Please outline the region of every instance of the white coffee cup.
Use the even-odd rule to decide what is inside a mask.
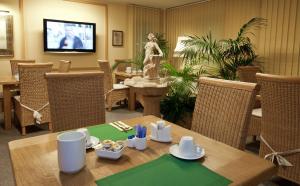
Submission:
[[[125,73],[126,72],[127,73],[131,73],[132,69],[131,67],[126,67]]]
[[[83,133],[75,131],[69,131],[71,132],[66,132],[61,134],[57,136],[58,161],[60,171],[62,172],[69,173],[75,173],[79,171],[85,166],[86,152],[86,145],[85,136]]]
[[[147,148],[147,138],[146,137],[142,138],[135,137],[134,140],[135,138],[135,148],[138,150],[143,150]]]
[[[88,147],[91,143],[91,140],[89,132],[87,128],[82,128],[78,129],[75,131],[83,133],[85,136],[86,144]]]
[[[157,121],[158,130],[159,129],[163,129],[165,126],[165,121],[161,120],[159,121]]]
[[[194,155],[197,149],[197,147],[194,143],[193,137],[189,136],[183,136],[180,141],[179,144],[179,151],[182,155],[186,156],[190,156]]]

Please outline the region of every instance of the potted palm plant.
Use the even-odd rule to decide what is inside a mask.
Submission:
[[[206,68],[209,76],[211,76],[224,79],[228,79],[232,80],[236,79],[236,72],[238,67],[241,66],[253,65],[254,60],[257,58],[253,45],[249,37],[248,38],[249,34],[254,35],[254,33],[250,30],[258,29],[266,25],[266,19],[256,17],[251,19],[241,27],[235,39],[227,39],[216,41],[218,40],[213,39],[211,32],[210,32],[205,36],[200,37],[196,36],[189,36],[190,39],[183,41],[186,47],[182,52],[184,56],[185,62],[195,61],[196,63],[200,64]]]
[[[250,30],[260,28],[266,24],[266,20],[261,18],[253,18],[242,26],[235,39],[219,40],[215,40],[212,36],[211,32],[204,36],[189,36],[188,40],[184,41],[185,47],[182,53],[184,57],[183,59],[184,65],[183,70],[178,70],[169,64],[163,64],[162,69],[171,77],[169,81],[170,89],[166,97],[161,102],[161,112],[166,120],[176,123],[185,127],[190,128],[196,97],[198,78],[203,75],[213,77],[232,80],[236,79],[236,71],[239,66],[253,65],[253,61],[257,56],[255,53],[254,48],[248,35],[249,34],[254,34]]]

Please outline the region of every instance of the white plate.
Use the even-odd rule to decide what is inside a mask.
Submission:
[[[172,145],[169,149],[170,154],[178,158],[188,160],[194,160],[199,159],[203,157],[204,157],[205,153],[205,150],[202,148],[198,146],[196,147],[200,150],[191,155],[187,156],[184,155],[179,152],[179,148],[178,144],[174,144],[176,145]]]
[[[90,144],[86,144],[86,149],[92,148],[93,147],[99,143],[99,139],[97,137],[91,136],[90,137],[90,141],[91,143]]]
[[[155,138],[151,135],[150,134],[150,139],[154,141],[162,142],[167,143],[172,142],[172,138],[171,137],[168,139],[163,139]]]

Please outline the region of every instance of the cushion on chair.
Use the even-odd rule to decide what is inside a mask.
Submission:
[[[20,102],[20,96],[14,96],[14,99],[19,102]]]
[[[113,89],[124,89],[128,88],[128,86],[121,84],[113,84]]]
[[[261,108],[257,108],[252,110],[252,115],[258,117],[262,117],[262,109]]]

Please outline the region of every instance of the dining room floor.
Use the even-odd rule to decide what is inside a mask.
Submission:
[[[0,129],[0,182],[0,186],[15,186],[11,166],[8,147],[8,142],[14,140],[35,136],[45,134],[49,132],[47,129],[48,125],[42,125],[38,127],[40,128],[34,127],[29,128],[27,136],[21,136],[19,131],[15,126],[11,130],[5,131],[1,126]],[[125,108],[119,108],[114,110],[111,112],[106,112],[106,122],[110,122],[114,121],[127,119],[142,116],[142,112],[139,111],[135,112],[129,111]],[[259,186],[292,186],[297,185],[277,177],[275,177],[270,180],[263,183],[259,184]],[[254,153],[258,153],[259,142],[252,142],[251,138],[248,139],[247,151]],[[0,124],[3,125],[3,113],[0,113]]]

